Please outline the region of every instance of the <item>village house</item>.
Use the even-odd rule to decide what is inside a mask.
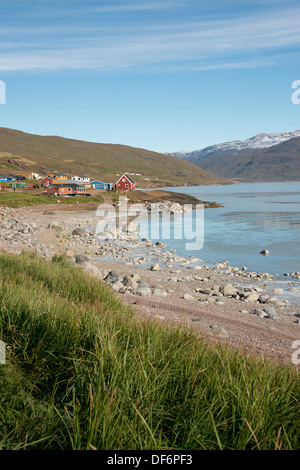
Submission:
[[[22,188],[26,188],[26,183],[24,182],[10,182],[8,186],[11,188],[19,189]]]
[[[90,184],[94,189],[107,190],[111,190],[113,188],[113,184],[111,183],[106,182],[97,180],[92,180]]]
[[[39,180],[43,179],[43,176],[38,173],[34,172],[33,172],[29,174],[28,177],[30,179]]]
[[[85,185],[80,184],[76,183],[72,183],[68,184],[51,184],[47,186],[45,192],[44,190],[44,194],[52,195],[57,196],[90,196],[90,193],[87,193]]]
[[[83,183],[90,183],[90,178],[86,176],[74,176],[70,179],[73,181]]]
[[[43,187],[47,187],[52,184],[68,185],[76,183],[72,180],[65,179],[61,179],[61,180],[53,178],[49,176],[46,176],[48,177],[42,179],[41,182],[41,186]]]
[[[124,191],[135,190],[135,183],[132,179],[128,174],[123,174],[116,183],[115,185],[115,189],[120,191]]]
[[[41,181],[41,186],[43,187],[47,187],[52,183],[53,179],[48,176],[44,178]]]
[[[49,173],[48,177],[54,180],[60,180],[58,181],[64,180],[68,180],[68,176],[65,174],[56,172],[52,172],[50,173]]]
[[[0,175],[0,182],[6,182],[15,180],[15,177],[12,175]]]

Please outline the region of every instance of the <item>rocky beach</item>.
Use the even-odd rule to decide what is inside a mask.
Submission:
[[[210,267],[197,257],[182,257],[162,243],[139,237],[136,224],[132,221],[128,226],[97,233],[96,226],[99,221],[95,209],[87,210],[87,206],[65,205],[60,201],[58,205],[26,207],[16,209],[0,208],[0,245],[2,250],[16,253],[26,250],[48,259],[64,253],[74,265],[109,285],[123,301],[134,308],[138,316],[162,322],[172,327],[181,325],[193,329],[197,335],[210,342],[221,342],[251,354],[263,356],[276,362],[292,364],[293,343],[300,339],[300,306],[297,302],[300,292],[300,272],[286,273],[286,280],[278,284],[276,277],[267,273],[249,272],[246,265],[241,267],[232,266],[224,259]],[[158,211],[180,212],[184,208],[179,204],[165,201],[153,207]],[[110,219],[110,215],[100,217],[102,224]],[[102,204],[101,209],[112,207]]]

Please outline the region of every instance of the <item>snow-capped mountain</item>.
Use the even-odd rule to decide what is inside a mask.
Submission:
[[[222,143],[191,152],[179,152],[172,155],[185,159],[207,171],[220,177],[233,179],[239,181],[300,181],[300,129],[295,131],[276,133],[262,133],[243,141],[238,140]]]
[[[300,130],[293,131],[289,131],[278,133],[260,133],[250,138],[243,141],[237,140],[221,143],[197,150],[187,152],[183,151],[172,153],[169,154],[177,157],[187,159],[200,158],[205,157],[212,153],[226,151],[237,151],[249,149],[249,150],[262,149],[268,148],[286,141],[290,139],[300,137]]]

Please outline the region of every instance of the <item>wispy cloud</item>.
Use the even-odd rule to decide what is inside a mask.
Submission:
[[[166,71],[174,69],[208,70],[222,68],[241,68],[266,66],[284,62],[285,58],[290,62],[294,56],[298,61],[298,54],[293,55],[295,50],[299,50],[300,42],[299,18],[300,7],[276,11],[271,14],[251,15],[230,19],[204,19],[189,21],[181,20],[148,22],[129,24],[111,24],[87,22],[67,25],[61,24],[49,25],[45,27],[34,25],[19,28],[6,26],[2,30],[3,39],[0,57],[0,71],[18,71],[84,69],[97,69],[102,70],[122,68],[147,67],[152,66]],[[170,8],[171,0],[163,2],[147,2],[143,4],[135,2],[124,4],[102,5],[102,11],[125,10],[137,9],[144,10],[162,8]],[[100,8],[94,5],[89,7]]]

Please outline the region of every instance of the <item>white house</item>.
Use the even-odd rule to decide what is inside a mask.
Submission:
[[[71,179],[74,181],[84,183],[90,183],[90,178],[86,176],[82,176],[82,175],[80,176],[73,176]]]

